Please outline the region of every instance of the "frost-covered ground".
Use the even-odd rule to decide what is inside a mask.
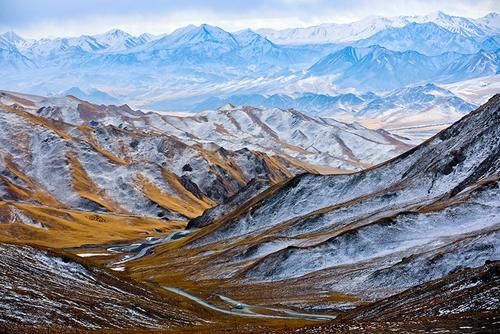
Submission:
[[[169,328],[192,323],[197,321],[197,317],[181,309],[144,288],[97,269],[89,269],[69,259],[55,256],[45,251],[26,246],[0,244],[0,295],[0,327],[18,324],[46,326],[59,326],[95,329],[102,328]]]

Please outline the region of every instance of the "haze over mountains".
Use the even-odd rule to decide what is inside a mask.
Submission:
[[[279,106],[285,108],[295,107],[293,100],[302,95],[321,94],[334,98],[347,93],[353,93],[362,99],[361,95],[371,93],[384,95],[396,89],[433,83],[440,86],[477,78],[494,78],[499,73],[500,20],[497,12],[475,19],[452,16],[441,12],[421,17],[371,17],[348,24],[326,24],[315,27],[273,31],[268,29],[253,31],[249,29],[232,33],[211,25],[189,26],[178,29],[170,34],[155,36],[147,34],[133,36],[116,29],[100,35],[34,40],[26,40],[11,31],[0,36],[0,63],[4,89],[44,95],[73,94],[96,103],[128,103],[137,108],[171,111],[190,111],[202,109],[206,100],[212,98],[229,99],[234,95],[258,94],[265,96],[283,95],[283,101]],[[335,115],[339,109],[332,106],[329,100],[321,108],[324,114]],[[239,97],[240,104],[251,104],[252,100]],[[212,109],[222,106],[211,104]]]

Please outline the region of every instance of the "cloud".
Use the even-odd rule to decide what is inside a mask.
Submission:
[[[36,0],[0,0],[0,31],[14,30],[29,37],[40,37],[50,35],[76,35],[102,32],[117,27],[135,34],[144,32],[165,33],[184,25],[206,23],[217,25],[229,30],[239,30],[247,27],[256,28],[268,27],[277,28],[311,25],[326,22],[348,22],[371,15],[395,16],[400,15],[421,15],[440,10],[451,14],[472,17],[481,16],[491,11],[500,11],[499,2],[495,0],[394,0],[388,1],[366,0],[234,0],[190,0],[176,1],[154,0]]]

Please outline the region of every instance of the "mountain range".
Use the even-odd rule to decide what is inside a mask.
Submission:
[[[264,95],[306,93],[335,95],[349,93],[383,92],[413,85],[424,85],[428,83],[448,84],[481,77],[498,75],[499,24],[498,14],[492,13],[480,19],[468,19],[439,13],[423,17],[370,18],[347,25],[326,25],[305,29],[293,29],[289,37],[281,38],[278,32],[268,33],[248,29],[232,33],[212,25],[188,26],[167,34],[155,36],[148,34],[133,36],[115,29],[103,34],[64,38],[26,40],[11,31],[0,36],[0,73],[4,79],[2,88],[42,95],[56,95],[75,87],[84,92],[100,91],[110,97],[101,101],[102,95],[91,102],[127,102],[138,108],[174,111],[186,111],[208,98],[245,94],[259,94]],[[172,110],[172,100],[180,109]]]
[[[498,281],[499,175],[500,95],[495,95],[488,102],[413,149],[399,136],[329,119],[308,116],[297,111],[230,106],[189,116],[146,113],[126,106],[97,105],[71,97],[45,97],[4,91],[0,92],[0,157],[0,215],[5,223],[0,224],[0,289],[2,296],[0,320],[9,330],[28,331],[34,326],[61,326],[61,330],[132,329],[226,331],[265,332],[277,327],[285,331],[293,322],[293,331],[318,332],[318,325],[310,321],[329,321],[320,327],[334,332],[345,326],[391,329],[424,328],[429,321],[454,329],[463,326],[496,326],[498,315]],[[425,100],[447,92],[428,84],[416,90],[402,89],[397,96],[385,96],[395,105],[419,98],[425,110]],[[330,167],[338,161],[359,171],[336,170],[322,176],[310,159],[332,156]]]
[[[390,310],[410,314],[413,320],[429,315],[436,318],[471,312],[498,312],[498,294],[491,290],[499,276],[489,265],[497,266],[499,256],[498,231],[500,220],[499,201],[499,147],[500,95],[496,95],[487,103],[422,144],[378,166],[354,174],[321,176],[306,173],[297,176],[250,199],[235,197],[226,206],[233,209],[222,215],[206,212],[210,217],[196,219],[191,227],[201,226],[179,242],[160,246],[149,257],[127,264],[127,271],[136,279],[153,281],[166,286],[177,280],[196,281],[196,287],[188,286],[192,293],[212,293],[263,305],[278,304],[282,307],[303,307],[308,304],[308,309],[335,312],[361,318],[370,317],[375,322],[378,315],[385,314],[394,322],[398,316],[390,317]],[[491,270],[492,277],[475,282],[489,293],[476,296],[484,302],[471,303],[473,284],[459,288],[459,284],[477,273]],[[374,303],[367,307],[360,307],[350,314],[350,309],[367,303]],[[451,297],[443,301],[442,291]],[[190,256],[179,260],[186,252]],[[162,274],[168,268],[169,276]]]
[[[333,76],[337,85],[356,88],[362,91],[370,90],[375,91],[380,90],[385,91],[406,86],[429,82],[444,83],[456,82],[477,77],[495,75],[499,73],[499,50],[491,52],[482,50],[474,54],[467,55],[454,52],[449,52],[434,56],[427,56],[416,51],[393,51],[377,45],[363,48],[348,47],[328,55],[309,68],[308,73],[313,76]],[[358,79],[363,76],[363,80]]]
[[[402,152],[411,147],[405,138],[399,138],[383,131],[370,130],[358,124],[348,124],[329,119],[311,117],[292,109],[261,109],[249,107],[236,107],[228,105],[220,109],[187,116],[165,115],[152,112],[146,113],[132,109],[126,105],[120,106],[94,105],[73,97],[58,98],[54,97],[48,98],[4,91],[0,101],[7,106],[21,106],[28,112],[37,116],[77,126],[108,127],[118,129],[116,134],[129,131],[157,133],[159,143],[173,141],[160,150],[170,146],[179,148],[177,155],[185,157],[192,156],[198,161],[200,154],[210,165],[212,156],[205,154],[204,150],[210,149],[223,154],[218,159],[233,151],[237,154],[247,155],[253,152],[264,152],[270,156],[277,156],[280,161],[274,163],[289,165],[294,172],[301,169],[323,171],[356,170],[379,163]],[[99,142],[106,147],[106,151],[113,152],[113,161],[156,161],[158,157],[147,153],[148,149],[138,144],[130,150],[123,151],[120,145],[113,147],[108,134],[109,130],[104,130],[101,140],[88,139],[98,146]],[[168,169],[179,175],[189,172],[182,169],[177,158],[165,163]],[[242,171],[247,181],[258,176],[252,166],[241,166],[236,169]],[[234,190],[224,190],[220,198],[211,198],[216,201],[221,200],[233,194],[238,187],[229,188]],[[189,173],[195,179],[208,181],[211,177]],[[208,165],[201,169],[212,172]],[[121,142],[134,141],[120,138]],[[262,173],[269,168],[265,167],[260,169]],[[283,168],[284,175],[291,175]],[[269,159],[263,155],[264,163]],[[184,164],[193,165],[188,160]],[[176,167],[168,165],[175,162]],[[249,167],[253,171],[244,171]],[[85,173],[91,176],[91,171]]]
[[[389,17],[372,16],[356,22],[344,24],[324,24],[317,26],[302,28],[294,28],[282,30],[264,29],[256,30],[258,32],[279,44],[347,43],[368,38],[378,33],[387,29],[400,28],[413,23],[433,23],[453,33],[455,33],[467,38],[483,38],[487,36],[497,34],[500,27],[500,19],[498,13],[491,13],[481,18],[473,19],[448,15],[442,12],[438,12],[424,16],[411,16]]]

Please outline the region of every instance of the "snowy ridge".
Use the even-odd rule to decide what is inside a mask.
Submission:
[[[16,95],[2,92],[0,98],[0,128],[4,129],[0,138],[0,164],[3,174],[0,185],[0,191],[4,200],[36,201],[45,196],[44,201],[57,207],[136,214],[169,219],[183,219],[196,217],[206,209],[224,201],[256,177],[269,180],[273,183],[285,180],[303,169],[295,165],[282,163],[262,153],[248,150],[230,151],[214,144],[204,147],[198,143],[185,144],[177,137],[139,129],[100,124],[100,117],[115,117],[132,118],[144,115],[127,107],[105,107],[92,105],[72,97],[60,98],[47,98],[24,95]]]
[[[287,44],[335,43],[340,43],[351,42],[370,37],[382,31],[392,28],[400,28],[406,25],[414,23],[433,23],[451,32],[467,37],[482,37],[493,34],[498,34],[500,27],[499,21],[497,13],[491,13],[479,19],[472,19],[448,15],[442,12],[439,12],[424,16],[410,16],[390,17],[388,18],[376,16],[368,17],[362,20],[356,22],[345,24],[324,24],[312,27],[280,30],[266,29],[261,29],[257,31],[276,43]]]
[[[250,107],[237,107],[231,106],[217,110],[201,112],[192,116],[181,117],[154,113],[145,113],[133,110],[127,106],[97,106],[70,97],[62,98],[39,98],[35,99],[38,108],[29,107],[34,114],[74,124],[89,124],[94,121],[96,124],[111,125],[124,129],[133,129],[157,133],[170,133],[186,144],[218,147],[238,152],[246,152],[250,150],[264,152],[269,155],[277,155],[285,159],[282,164],[295,164],[307,170],[316,170],[320,172],[334,172],[340,170],[356,170],[382,162],[412,147],[388,133],[370,130],[359,125],[346,124],[329,119],[314,118],[294,110],[268,109],[264,110]],[[183,173],[177,167],[174,173]],[[6,99],[5,104],[15,103]],[[248,181],[256,175],[248,175]]]

